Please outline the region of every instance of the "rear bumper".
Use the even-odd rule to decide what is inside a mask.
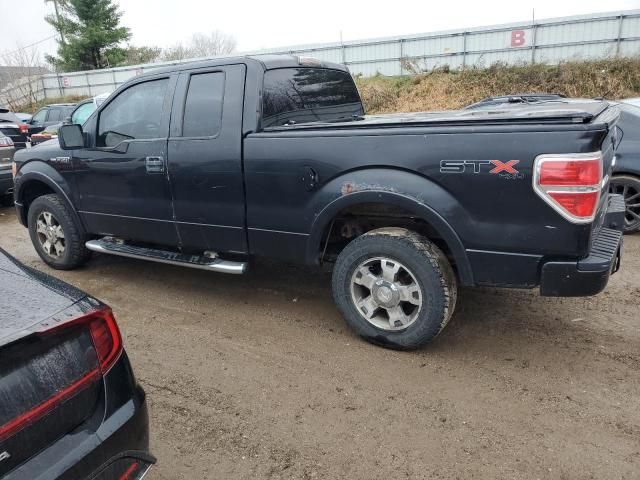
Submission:
[[[623,197],[616,195],[611,195],[607,212],[602,226],[593,240],[589,254],[586,258],[576,261],[549,261],[543,264],[541,270],[540,291],[542,296],[559,296],[564,297],[587,296],[595,295],[603,291],[607,284],[610,276],[618,270],[620,266],[623,238],[624,214],[625,210]]]
[[[92,419],[60,439],[6,475],[3,480],[29,479],[34,480],[118,480],[122,478],[138,479],[155,462],[155,458],[149,454],[149,423],[144,391],[135,382],[127,356],[124,353],[104,378],[106,390],[107,405],[105,409],[106,417],[103,421],[101,412],[98,428],[94,429]],[[135,468],[127,478],[121,475],[130,468]]]

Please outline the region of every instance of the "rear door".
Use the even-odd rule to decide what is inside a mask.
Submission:
[[[84,128],[90,134],[92,147],[74,152],[74,164],[78,210],[90,233],[116,236],[131,240],[173,246],[179,244],[173,217],[173,210],[166,165],[170,107],[177,76],[166,75],[141,79],[120,92],[101,108],[100,112]]]
[[[242,116],[246,66],[241,64],[187,71],[180,74],[173,104],[170,136],[168,143],[169,170],[177,228],[183,245],[195,249],[245,253],[247,249],[245,230],[244,192],[242,166]]]

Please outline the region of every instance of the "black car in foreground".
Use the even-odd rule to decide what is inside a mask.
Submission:
[[[0,478],[7,480],[45,479],[50,480],[136,480],[141,478],[155,461],[148,449],[148,418],[144,392],[136,382],[111,310],[104,304],[69,285],[23,265],[0,249],[0,296],[3,300],[0,310]]]
[[[632,98],[610,103],[617,105],[620,110],[620,118],[617,124],[622,133],[621,140],[616,152],[616,161],[613,166],[613,174],[610,181],[610,192],[623,195],[626,209],[624,230],[625,234],[640,231],[640,98]],[[556,103],[568,103],[572,101],[562,94],[536,93],[526,93],[492,97],[489,97],[466,107],[466,110],[492,110],[516,108],[524,104],[533,105]]]

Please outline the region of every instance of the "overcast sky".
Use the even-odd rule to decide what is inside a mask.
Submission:
[[[118,0],[123,14],[122,21],[132,32],[131,44],[167,47],[181,41],[186,42],[196,32],[206,33],[217,29],[236,37],[239,52],[274,47],[339,41],[341,32],[344,40],[419,33],[530,20],[533,8],[538,19],[598,12],[640,8],[640,0],[537,0],[525,1],[481,0],[469,1],[451,0],[440,2],[421,0],[349,0],[293,1],[235,0],[223,1],[201,0]],[[50,3],[45,6],[44,0],[0,0],[0,33],[0,54],[52,37],[55,32],[44,20],[44,15],[53,9]],[[52,38],[38,44],[39,53],[55,53],[56,41]]]

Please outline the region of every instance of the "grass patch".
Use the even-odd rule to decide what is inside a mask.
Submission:
[[[412,76],[394,77],[375,76],[370,78],[355,78],[368,114],[456,109],[490,96],[535,92],[558,93],[573,97],[618,99],[640,95],[640,58],[616,58],[600,60],[564,62],[558,65],[544,65],[540,64],[515,66],[497,64],[487,68],[469,68],[457,71],[450,71],[446,68],[417,74]]]

